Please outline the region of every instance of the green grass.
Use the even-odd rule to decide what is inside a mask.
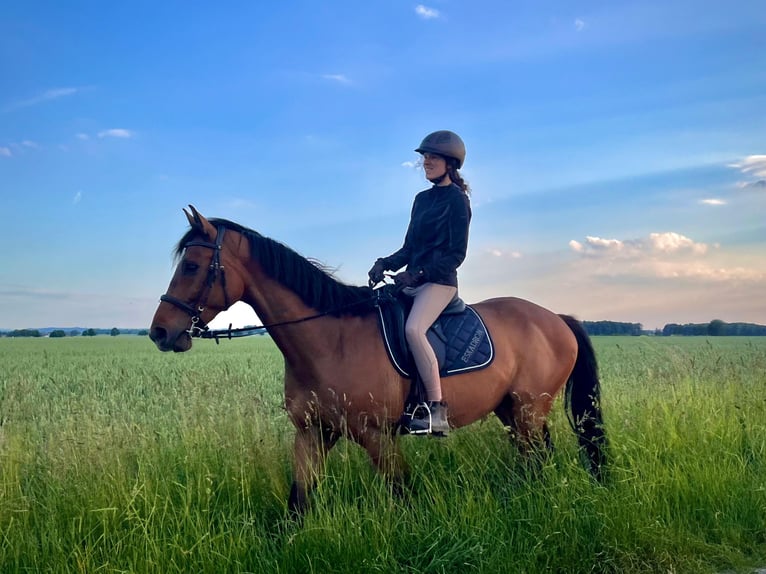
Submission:
[[[146,338],[124,336],[0,341],[0,572],[210,572],[716,572],[766,566],[766,338],[594,338],[602,375],[604,409],[613,462],[611,484],[597,487],[579,465],[574,438],[558,403],[551,423],[556,452],[539,477],[527,478],[499,423],[493,417],[456,432],[443,441],[406,437],[401,441],[414,474],[414,490],[404,497],[393,496],[357,446],[342,440],[331,453],[324,477],[301,524],[286,519],[293,431],[283,408],[281,356],[268,338],[196,343],[192,353],[160,354]]]

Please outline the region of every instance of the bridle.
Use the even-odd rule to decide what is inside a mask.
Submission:
[[[230,324],[229,329],[220,331],[210,331],[208,325],[202,321],[201,316],[206,307],[208,297],[219,275],[224,295],[225,308],[229,308],[229,300],[226,285],[225,268],[220,263],[220,256],[224,235],[226,230],[225,226],[219,226],[215,243],[197,240],[191,241],[184,245],[184,249],[194,246],[204,247],[212,250],[213,252],[207,275],[196,304],[191,305],[166,292],[160,297],[160,301],[169,303],[187,313],[191,318],[190,328],[185,331],[190,337],[213,338],[217,341],[222,335],[231,338],[232,334],[241,331],[251,332],[255,329],[264,329],[297,324],[340,312],[361,305],[377,304],[384,299],[381,294],[387,290],[381,289],[372,293],[369,299],[365,299],[347,304],[334,309],[295,319],[282,321],[265,325],[253,326],[241,329],[232,329]]]
[[[190,241],[185,245],[184,249],[195,246],[207,248],[213,251],[206,279],[197,298],[196,304],[191,305],[167,293],[160,296],[160,301],[169,303],[187,313],[191,318],[190,328],[185,331],[192,337],[199,337],[210,328],[202,321],[201,316],[207,306],[207,300],[216,281],[220,274],[221,285],[224,295],[225,308],[230,307],[226,287],[225,268],[220,262],[220,255],[226,227],[219,226],[215,243],[197,240]]]

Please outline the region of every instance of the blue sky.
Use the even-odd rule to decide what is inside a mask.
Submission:
[[[473,189],[473,219],[468,257],[460,272],[461,294],[468,302],[510,294],[583,319],[640,322],[647,328],[710,320],[766,322],[766,9],[762,1],[516,2],[482,0],[376,1],[222,2],[202,8],[186,2],[37,2],[10,0],[0,7],[0,200],[5,226],[0,275],[0,329],[54,326],[147,327],[173,271],[171,249],[187,226],[180,209],[191,202],[205,215],[233,219],[335,268],[340,279],[361,285],[373,260],[400,247],[414,194],[427,186],[412,151],[431,130],[452,129],[464,138],[468,152],[463,172]],[[253,323],[253,313],[237,309],[219,322]]]

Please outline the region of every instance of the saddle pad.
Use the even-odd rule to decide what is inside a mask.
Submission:
[[[490,365],[494,357],[494,347],[489,333],[482,319],[472,307],[467,305],[463,313],[441,315],[428,332],[428,338],[439,360],[440,376],[445,377],[484,368]],[[404,335],[404,313],[396,309],[387,309],[388,305],[378,306],[379,323],[388,355],[397,371],[404,377],[411,378],[417,372]]]

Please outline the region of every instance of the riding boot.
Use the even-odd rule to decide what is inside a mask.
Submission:
[[[431,412],[431,434],[435,436],[444,437],[448,435],[449,431],[449,424],[447,418],[447,403],[440,401],[429,401],[429,408]]]

